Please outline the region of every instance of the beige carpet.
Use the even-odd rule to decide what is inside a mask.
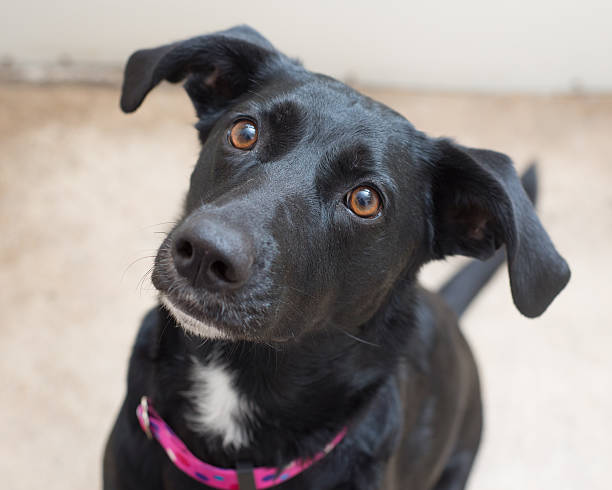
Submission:
[[[0,85],[0,488],[12,490],[43,488],[50,490],[92,489],[99,486],[101,450],[123,394],[128,353],[141,316],[155,299],[147,274],[162,233],[176,216],[198,149],[190,104],[178,87],[164,87],[151,95],[139,112],[129,117],[119,113],[117,89],[64,86],[41,87]],[[438,95],[369,90],[369,94],[403,112],[417,127],[435,135],[450,135],[467,144],[499,149],[512,155],[520,168],[536,156],[540,162],[542,220],[574,271],[570,285],[541,319],[529,321],[512,307],[506,273],[499,274],[462,322],[481,366],[487,417],[484,441],[470,489],[610,489],[612,444],[612,336],[610,243],[612,239],[612,97],[551,97]],[[453,265],[443,264],[425,270],[427,284],[435,284]]]

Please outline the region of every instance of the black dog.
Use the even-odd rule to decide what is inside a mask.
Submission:
[[[542,227],[508,157],[493,151],[463,147],[449,140],[429,138],[395,112],[328,77],[312,73],[279,52],[253,29],[239,27],[133,54],[127,64],[120,107],[127,112],[135,111],[160,80],[182,81],[195,107],[202,149],[186,199],[183,217],[159,248],[152,278],[163,305],[148,313],[137,337],[130,364],[127,396],[107,446],[104,461],[104,489],[173,489],[234,488],[201,475],[198,480],[177,467],[176,455],[145,435],[143,429],[159,439],[158,427],[148,421],[153,407],[197,459],[220,468],[235,468],[239,463],[276,468],[267,478],[285,489],[463,489],[480,442],[481,404],[476,367],[456,320],[498,264],[505,247],[513,299],[519,311],[532,318],[541,314],[569,280],[569,270]],[[469,265],[436,296],[417,285],[416,274],[425,262],[455,254],[493,260]],[[314,458],[331,440],[339,441],[344,426],[347,433],[335,448],[293,478],[286,465]],[[237,476],[241,488],[262,488],[248,467]]]

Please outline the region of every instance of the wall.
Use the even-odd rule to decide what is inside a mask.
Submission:
[[[0,57],[5,64],[45,65],[83,63],[118,65],[135,49],[212,31],[240,23],[251,23],[286,53],[301,58],[309,68],[358,83],[424,89],[459,90],[498,92],[515,91],[537,92],[612,91],[612,4],[611,0],[555,1],[516,0],[504,3],[484,0],[397,2],[388,0],[340,2],[313,0],[306,2],[235,0],[230,2],[119,0],[98,1],[64,0],[48,2],[23,0],[4,7],[0,25]]]

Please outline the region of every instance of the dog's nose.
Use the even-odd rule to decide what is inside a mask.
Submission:
[[[187,279],[195,288],[204,288],[218,291],[236,289],[243,285],[251,275],[251,268],[254,258],[254,248],[249,235],[242,231],[213,218],[190,219],[177,230],[172,249],[172,255],[178,273]]]

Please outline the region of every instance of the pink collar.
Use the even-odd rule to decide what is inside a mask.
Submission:
[[[141,427],[150,439],[155,438],[164,449],[175,466],[192,478],[210,487],[221,489],[236,490],[252,490],[270,488],[296,476],[324,457],[337,446],[347,433],[347,427],[343,428],[325,448],[311,459],[303,460],[295,460],[285,467],[281,469],[266,467],[251,468],[247,467],[240,467],[236,470],[215,467],[200,460],[192,454],[182,441],[170,428],[151,405],[148,397],[143,396],[136,412]]]

